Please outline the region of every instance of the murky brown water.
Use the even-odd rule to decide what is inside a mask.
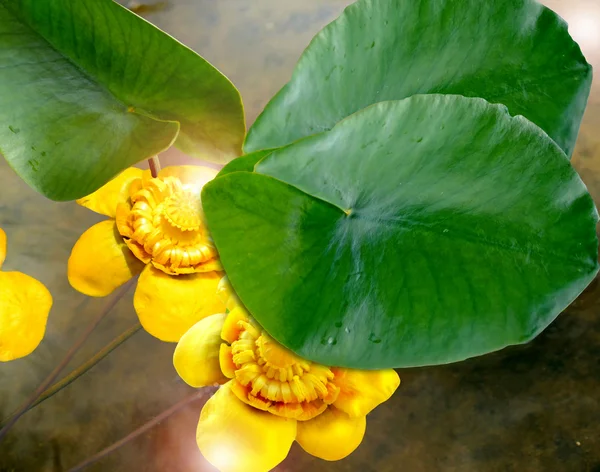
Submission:
[[[314,460],[296,447],[278,471],[343,471],[474,472],[535,471],[600,472],[600,284],[597,280],[552,326],[533,343],[455,365],[400,371],[403,382],[394,398],[371,414],[365,442],[350,458],[335,464]],[[0,472],[61,472],[120,438],[193,391],[179,380],[170,363],[174,346],[162,343],[141,332],[76,383],[24,417],[0,448]],[[286,82],[299,55],[314,34],[351,2],[344,0],[171,0],[161,12],[144,12],[149,19],[209,59],[236,83],[244,97],[250,123],[270,98]],[[18,269],[40,278],[52,291],[55,301],[46,339],[36,353],[26,359],[0,365],[0,417],[10,413],[65,354],[68,347],[102,306],[103,300],[90,300],[70,289],[66,277],[66,262],[72,246],[82,232],[98,220],[92,213],[74,204],[55,204],[34,193],[0,160],[0,224],[11,237],[6,270]],[[89,470],[95,471],[192,472],[212,470],[197,452],[194,435],[201,404],[194,404]],[[596,79],[573,162],[596,200],[600,204],[600,79]],[[588,59],[600,71],[600,3],[596,0],[549,0],[545,1],[568,20]],[[75,366],[137,320],[129,297],[104,321],[88,345],[73,362]]]

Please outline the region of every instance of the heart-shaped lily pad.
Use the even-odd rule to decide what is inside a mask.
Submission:
[[[506,108],[478,99],[447,95],[420,95],[401,101],[380,103],[352,115],[327,132],[310,137],[268,155],[256,165],[255,172],[233,172],[213,180],[203,190],[203,205],[223,264],[238,295],[261,324],[276,339],[300,355],[325,364],[361,368],[407,367],[453,362],[533,339],[582,291],[598,271],[597,213],[590,195],[562,151],[543,131],[522,117],[511,117]]]
[[[330,129],[343,118],[374,103],[405,98],[417,94],[453,94],[485,98],[488,102],[505,104],[512,115],[523,115],[547,132],[570,157],[573,149],[591,85],[593,71],[568,33],[566,23],[552,11],[532,0],[359,0],[315,37],[300,59],[291,80],[272,100],[250,130],[244,147],[246,152],[283,146],[303,137]]]
[[[111,0],[0,0],[0,151],[15,170],[27,183],[51,199],[72,200],[91,193],[127,167],[162,151],[174,143],[186,153],[209,160],[225,163],[240,154],[245,131],[245,125],[240,95],[228,79],[201,57],[166,34]]]

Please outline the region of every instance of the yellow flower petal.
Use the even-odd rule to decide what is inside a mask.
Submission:
[[[334,382],[340,389],[339,395],[333,405],[346,413],[352,417],[358,417],[365,416],[376,407],[390,398],[398,387],[400,383],[400,379],[397,373],[391,369],[372,371],[367,371],[337,368],[332,370],[335,376]]]
[[[239,321],[243,321],[248,322],[249,320],[247,311],[241,306],[237,306],[229,313],[225,321],[222,331],[221,335],[222,339],[228,342],[228,343],[232,343],[237,340],[243,328],[238,324]]]
[[[197,388],[215,384],[223,384],[228,380],[221,371],[219,357],[222,342],[220,334],[226,315],[222,314],[215,314],[203,319],[197,323],[182,336],[175,350],[173,360],[175,368],[181,378],[191,386]]]
[[[221,280],[218,286],[217,292],[219,297],[225,303],[227,310],[231,311],[238,306],[244,306],[241,302],[236,293],[231,285],[227,276],[224,276]]]
[[[105,297],[143,270],[144,266],[130,251],[119,234],[113,220],[106,220],[91,227],[82,235],[75,245],[68,262],[68,278],[73,288],[86,295],[96,297]]]
[[[187,331],[199,321],[211,315],[225,312],[225,307],[216,294],[216,288],[223,273],[217,272],[211,272],[186,275],[168,275],[149,264],[141,274],[134,298],[134,306],[143,327],[152,335],[166,342],[178,342]]]
[[[221,371],[227,378],[231,379],[235,378],[235,374],[236,366],[233,360],[232,347],[224,343],[220,345],[219,359]]]
[[[219,271],[223,271],[223,267],[219,259],[215,259],[204,263],[196,267],[179,268],[175,270],[175,273],[171,272],[173,276],[174,275],[183,275],[197,273]],[[174,270],[170,268],[151,259],[151,262],[156,268],[168,273]],[[136,243],[127,244],[133,252],[137,252],[132,246]],[[144,258],[146,256],[141,253],[140,258]]]
[[[115,217],[118,204],[126,201],[129,197],[129,188],[132,182],[138,179],[141,179],[145,172],[149,173],[149,171],[144,171],[140,169],[131,167],[127,169],[95,192],[81,199],[77,200],[78,204],[100,214],[113,218]]]
[[[207,460],[222,472],[266,472],[271,470],[284,460],[287,455],[296,435],[296,421],[275,416],[269,413],[257,410],[241,402],[231,391],[228,383],[221,387],[213,397],[207,402],[202,411],[198,425],[197,434],[198,447]]]
[[[7,240],[5,232],[0,228],[0,268],[1,268],[3,264],[6,257],[7,247]]]
[[[34,351],[43,339],[46,327],[47,320],[52,304],[52,296],[43,284],[35,279],[19,272],[0,272],[0,361],[4,362],[23,357]]]
[[[131,224],[133,219],[131,213],[131,205],[129,201],[124,203],[119,203],[117,207],[115,219],[116,225],[119,232],[124,238],[131,238],[133,234],[133,230]]]
[[[299,421],[297,427],[297,441],[305,451],[312,455],[328,461],[335,461],[343,459],[353,452],[361,444],[366,428],[366,416],[351,418],[345,413],[333,407],[329,407],[325,412],[308,421]]]
[[[198,189],[200,189],[207,183],[215,178],[219,171],[213,168],[204,166],[185,165],[183,166],[170,166],[161,170],[158,175],[159,178],[165,178],[170,176],[178,178],[183,184],[192,186]]]

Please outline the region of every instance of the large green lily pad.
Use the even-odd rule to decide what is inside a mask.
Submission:
[[[303,357],[326,364],[358,368],[408,367],[453,362],[533,339],[591,282],[598,270],[597,213],[590,195],[563,152],[543,131],[522,117],[511,117],[506,108],[477,99],[446,95],[423,95],[396,102],[380,103],[350,116],[332,129],[269,154],[255,166],[255,172],[233,172],[213,180],[203,190],[203,204],[215,242],[232,285],[249,310],[273,337]]]
[[[239,93],[226,77],[198,55],[158,29],[111,0],[0,0],[0,149],[9,163],[26,182],[50,198],[58,200],[71,200],[91,193],[128,166],[161,152],[174,143],[187,153],[213,161],[226,162],[240,154],[245,131],[243,110]]]
[[[377,102],[402,99],[417,94],[454,94],[484,98],[489,101],[506,105],[512,115],[523,115],[547,132],[570,157],[573,149],[591,85],[593,71],[568,33],[566,23],[552,11],[533,0],[359,0],[316,36],[299,61],[291,80],[272,100],[250,130],[244,147],[246,152],[283,146],[303,137],[330,129],[342,119],[357,111]]]

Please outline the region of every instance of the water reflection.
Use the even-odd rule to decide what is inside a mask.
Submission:
[[[600,40],[600,14],[598,14],[598,11],[582,11],[574,13],[569,21],[569,29],[574,39],[581,45],[583,50],[590,50],[594,48],[597,48]]]
[[[600,52],[600,4],[594,1],[568,2],[562,2],[555,0],[549,0],[546,4],[551,8],[555,9],[569,24],[569,31],[572,36],[580,45],[586,55],[590,54],[595,55]]]
[[[154,3],[143,3],[135,1],[132,1],[125,4],[125,6],[133,12],[141,16],[144,16],[153,13],[164,11],[170,4],[166,1],[161,1]]]

